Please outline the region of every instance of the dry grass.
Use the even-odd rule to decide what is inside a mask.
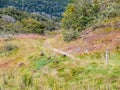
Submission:
[[[68,43],[64,42],[62,37],[60,33],[54,36],[56,37],[41,36],[33,34],[28,35],[26,34],[17,35],[17,36],[10,38],[1,38],[0,41],[0,49],[1,49],[7,44],[8,44],[19,47],[17,49],[8,51],[4,51],[0,52],[0,89],[3,90],[119,90],[120,88],[120,64],[119,66],[120,60],[120,51],[119,53],[120,47],[120,32],[118,27],[118,31],[112,28],[100,28],[93,32],[91,32],[84,37]],[[66,53],[69,53],[79,60],[79,61],[72,60],[72,58],[65,57],[61,55],[55,53],[54,50],[50,50],[49,48],[56,48],[61,50],[62,51],[66,51]],[[105,63],[105,54],[104,52],[106,48],[106,46],[109,46],[109,63],[107,66]],[[39,55],[44,52],[44,55]],[[86,49],[88,49],[88,52],[86,52]]]

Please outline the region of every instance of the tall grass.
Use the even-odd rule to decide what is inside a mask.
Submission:
[[[38,41],[31,40],[31,41],[26,40],[15,41],[16,42],[12,45],[19,45],[20,50],[18,51],[16,55],[12,56],[2,56],[4,57],[0,59],[6,60],[7,59],[8,60],[12,58],[14,60],[13,64],[17,64],[19,60],[20,61],[26,65],[18,67],[17,66],[13,68],[0,68],[0,89],[3,90],[119,90],[120,88],[120,64],[119,66],[120,58],[120,54],[119,52],[115,52],[109,53],[109,63],[107,66],[105,63],[105,53],[96,53],[88,54],[77,56],[77,58],[80,58],[80,62],[76,61],[70,59],[70,58],[59,55],[52,53],[41,46],[39,46],[43,43],[38,39]],[[44,50],[44,56],[39,55],[42,51],[43,48]],[[30,43],[30,42],[34,42],[35,43]],[[19,44],[17,43],[22,42]],[[0,64],[1,66],[1,61]]]

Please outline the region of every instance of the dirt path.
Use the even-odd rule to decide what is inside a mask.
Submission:
[[[64,55],[68,57],[73,60],[78,61],[79,61],[81,60],[75,57],[75,56],[70,54],[67,52],[65,52],[59,49],[55,48],[54,49],[50,43],[49,39],[45,41],[44,46],[48,49],[58,54]]]

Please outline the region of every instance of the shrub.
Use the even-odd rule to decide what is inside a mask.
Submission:
[[[115,2],[114,3],[112,2],[113,3],[108,3],[106,7],[104,7],[106,8],[101,11],[99,16],[104,17],[101,19],[105,18],[104,19],[113,17],[120,16],[120,11],[119,7],[120,9],[120,4]]]
[[[77,29],[80,31],[84,29],[84,27],[85,29],[87,25],[88,26],[97,16],[97,14],[99,10],[99,8],[97,4],[92,4],[86,3],[82,5],[76,5],[74,4],[68,5],[68,7],[63,15],[62,24],[63,28],[68,29],[70,28]]]
[[[79,34],[78,30],[73,30],[71,29],[67,31],[66,30],[64,31],[63,32],[64,41],[68,41],[69,42],[70,41],[78,38]],[[69,31],[69,32],[68,33],[68,31]]]
[[[45,25],[34,19],[30,18],[29,19],[25,19],[21,21],[22,26],[23,24],[24,32],[31,33],[44,33]]]
[[[92,4],[86,3],[82,5],[76,5],[74,4],[68,5],[68,7],[63,15],[62,23],[62,27],[67,31],[64,33],[63,32],[64,36],[64,40],[68,39],[66,40],[68,41],[73,40],[77,38],[78,31],[79,32],[81,32],[83,30],[92,23],[97,16],[97,14],[99,10],[98,10],[99,8],[97,4]],[[68,29],[73,29],[73,31],[71,30]]]
[[[5,52],[6,51],[7,53],[7,51],[11,51],[17,49],[18,47],[18,46],[11,44],[5,44],[3,48]]]

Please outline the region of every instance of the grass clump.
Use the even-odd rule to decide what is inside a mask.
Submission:
[[[5,43],[5,44],[1,46],[0,51],[0,53],[5,53],[13,51],[18,49],[19,47],[18,46],[11,43]]]
[[[9,52],[10,51],[15,50],[19,47],[18,46],[11,44],[5,44],[3,48],[5,52]]]
[[[31,59],[31,63],[32,67],[34,70],[38,70],[42,68],[46,65],[52,62],[50,61],[52,60],[48,60],[47,56],[41,56],[43,57],[37,56],[39,57],[34,57]]]

